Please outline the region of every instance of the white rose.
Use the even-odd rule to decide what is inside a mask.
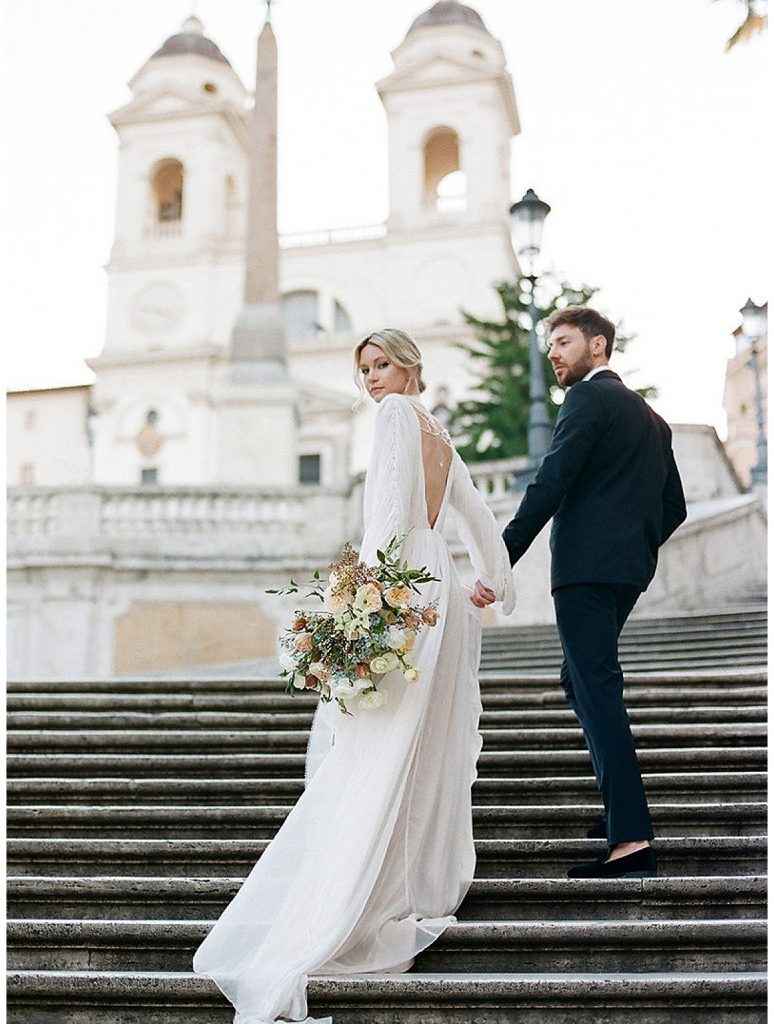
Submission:
[[[321,681],[327,679],[330,673],[327,667],[321,662],[315,662],[309,666],[308,673],[314,676]]]
[[[279,663],[283,671],[294,672],[297,666],[297,663],[293,657],[285,651],[279,655]]]
[[[406,632],[406,638],[402,648],[405,653],[412,650],[414,646],[416,639],[417,633],[408,629]]]
[[[296,674],[293,679],[293,686],[297,689],[301,690],[306,688],[306,680],[304,674]]]
[[[347,608],[347,602],[342,596],[333,594],[333,589],[330,585],[324,592],[323,597],[323,603],[325,610],[335,615],[341,615]]]
[[[393,650],[397,650],[402,648],[406,645],[407,637],[406,631],[402,628],[398,626],[392,626],[387,630],[385,641],[388,647]]]
[[[331,695],[338,699],[346,699],[354,695],[355,691],[352,682],[348,677],[341,675],[337,675],[330,681]]]
[[[345,628],[347,639],[352,640],[360,639],[368,635],[368,627],[361,619],[353,619]]]
[[[383,660],[387,663],[387,667],[386,671],[389,672],[397,669],[400,663],[398,656],[391,651],[389,651],[383,655]]]
[[[418,669],[412,667],[406,670],[403,674],[406,682],[411,683],[415,683],[418,681],[420,674]]]
[[[373,686],[373,682],[371,678],[363,678],[365,679],[358,678],[354,680],[354,689],[356,693],[360,693],[364,690],[369,688]]]
[[[376,690],[370,690],[361,694],[359,698],[359,706],[366,710],[371,710],[380,707],[386,703],[388,697],[383,692]]]

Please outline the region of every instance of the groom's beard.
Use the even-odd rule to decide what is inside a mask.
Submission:
[[[580,381],[595,367],[590,357],[577,363],[572,367],[568,367],[563,381],[560,382],[563,387],[568,388]]]

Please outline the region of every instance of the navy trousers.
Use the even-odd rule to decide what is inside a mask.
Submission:
[[[640,594],[637,588],[627,585],[590,583],[562,586],[553,591],[557,624],[564,655],[560,680],[569,704],[581,724],[606,813],[609,846],[628,841],[653,839],[653,830],[629,721],[623,700],[623,675],[618,658],[618,637]]]

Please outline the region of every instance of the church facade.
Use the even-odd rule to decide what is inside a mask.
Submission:
[[[389,324],[412,332],[424,352],[430,405],[442,409],[457,400],[471,382],[465,356],[456,345],[468,336],[459,310],[466,308],[481,316],[498,315],[493,283],[514,276],[516,265],[509,234],[510,139],[520,130],[516,102],[502,47],[471,7],[445,1],[418,17],[393,55],[394,72],[376,85],[384,107],[389,141],[389,215],[386,223],[281,238],[279,276],[289,371],[298,392],[295,480],[337,487],[365,463],[369,430],[353,430],[355,418],[367,425],[369,409],[353,411],[352,350],[365,333]],[[245,231],[249,185],[248,91],[197,18],[190,18],[144,64],[130,82],[131,100],[109,116],[118,138],[119,164],[114,242],[108,264],[108,314],[104,350],[88,363],[96,374],[81,442],[94,482],[108,484],[208,484],[220,481],[215,394],[228,368],[229,340],[241,305],[246,256]],[[22,432],[15,439],[9,482],[61,483],[23,448],[30,438]],[[52,404],[38,413],[41,430],[56,436],[62,419]]]

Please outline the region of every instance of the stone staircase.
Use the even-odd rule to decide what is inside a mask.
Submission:
[[[580,837],[601,809],[579,730],[558,687],[559,646],[553,627],[502,629],[486,633],[482,657],[483,751],[473,792],[478,875],[454,925],[404,974],[310,979],[310,1013],[333,1014],[335,1024],[624,1024],[758,1023],[765,1020],[766,710],[766,618],[764,604],[752,602],[744,607],[668,620],[633,620],[624,631],[621,648],[628,681],[628,704],[655,823],[662,876],[655,879],[567,880],[567,866],[595,856],[605,844]],[[231,1024],[232,1010],[214,986],[191,974],[191,955],[302,791],[303,752],[315,702],[285,697],[275,679],[9,684],[9,846],[8,1021],[20,1024]]]

